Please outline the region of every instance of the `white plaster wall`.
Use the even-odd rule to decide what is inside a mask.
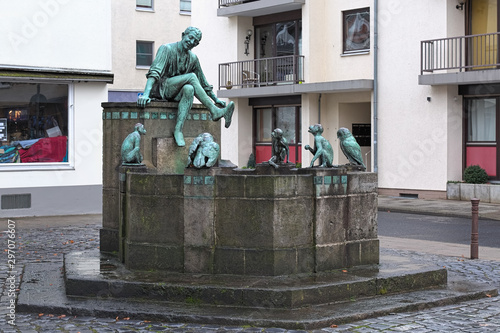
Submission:
[[[25,188],[82,185],[102,185],[102,113],[101,102],[107,100],[107,91],[105,83],[78,83],[74,85],[73,112],[73,119],[68,126],[74,128],[74,140],[69,142],[69,159],[74,166],[74,169],[40,170],[27,169],[23,171],[4,171],[0,170],[2,174],[1,179],[2,188]]]
[[[247,56],[244,55],[244,42],[247,30],[252,28],[252,19],[245,17],[217,17],[218,1],[192,0],[192,12],[191,19],[192,25],[198,27],[203,33],[202,42],[192,51],[197,54],[208,82],[214,86],[214,91],[218,91],[218,65],[221,63],[253,59],[253,37],[249,49],[251,53]],[[224,120],[221,120],[221,158],[228,160],[240,166],[246,165],[252,146],[251,130],[252,124],[251,109],[248,105],[248,99],[235,100],[236,106],[231,125],[227,130],[224,126]]]
[[[304,7],[303,12],[303,54],[305,55],[306,71],[305,78],[306,82],[322,82],[361,79],[373,79],[373,43],[371,43],[371,51],[365,54],[355,55],[343,55],[343,33],[342,12],[348,10],[369,7],[372,12],[371,5],[372,1],[368,0],[334,1],[324,0],[309,1]],[[371,34],[373,39],[373,28]],[[371,26],[373,26],[373,22],[370,22]]]
[[[28,0],[18,1],[0,0],[0,32],[0,63],[6,65],[83,69],[104,70],[111,70],[111,57],[110,38],[111,34],[110,11],[110,0],[92,0],[80,1],[58,0]]]
[[[451,90],[445,86],[418,86],[417,81],[420,71],[420,40],[448,37],[453,32],[460,34],[458,27],[463,26],[463,17],[457,17],[460,13],[455,8],[455,1],[441,1],[427,0],[416,2],[391,0],[393,1],[380,1],[379,50],[378,156],[379,188],[394,188],[445,191],[448,172],[455,172],[457,167],[450,167],[450,163],[460,164],[459,157],[455,147],[452,154],[449,147],[461,146],[461,138],[456,136],[458,127],[450,131],[448,122],[451,112],[458,108],[451,95],[456,95],[456,88]]]
[[[113,84],[109,86],[109,90],[143,90],[146,83],[146,74],[149,68],[136,68],[136,40],[154,42],[154,55],[162,44],[176,42],[181,40],[182,33],[187,27],[191,25],[191,16],[180,14],[180,1],[154,1],[154,11],[140,10],[136,10],[136,0],[111,0],[112,6],[111,16],[112,22],[113,63],[112,70],[115,75],[115,79]]]

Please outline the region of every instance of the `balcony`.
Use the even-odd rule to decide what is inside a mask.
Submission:
[[[481,34],[421,41],[421,64],[419,80],[419,84],[424,85],[442,85],[453,84],[460,85],[473,84],[496,83],[500,82],[500,62],[498,50],[500,34],[500,33]]]
[[[277,85],[302,83],[304,79],[304,56],[296,55],[291,56],[275,57],[219,64],[219,89],[246,88],[250,88]]]
[[[254,17],[284,12],[301,9],[306,0],[219,0],[219,7],[216,15],[225,17],[240,16]]]

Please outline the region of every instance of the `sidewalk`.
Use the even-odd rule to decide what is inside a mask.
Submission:
[[[471,218],[471,201],[445,200],[435,200],[413,199],[385,196],[379,196],[378,201],[380,211],[386,211],[410,213],[430,215],[449,216],[454,216]],[[500,221],[500,204],[485,203],[479,202],[479,219],[490,219]]]
[[[379,196],[378,200],[379,206],[379,211],[397,212],[444,216],[454,216],[466,218],[471,218],[471,202],[467,201],[445,200],[431,200],[400,198],[399,197]],[[470,258],[470,245],[421,240],[405,238],[387,237],[379,235],[380,246],[384,248],[389,248],[399,250],[403,250],[462,258]],[[499,221],[500,228],[500,204],[483,203],[479,202],[479,218],[495,220]],[[487,260],[500,260],[500,248],[487,247],[479,245],[479,258]]]

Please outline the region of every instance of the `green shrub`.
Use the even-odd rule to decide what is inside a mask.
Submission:
[[[477,184],[483,184],[487,182],[488,180],[488,176],[485,170],[483,169],[478,165],[471,165],[464,170],[464,180],[466,183]]]

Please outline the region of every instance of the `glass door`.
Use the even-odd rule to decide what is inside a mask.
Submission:
[[[500,174],[498,160],[499,154],[498,135],[499,129],[499,111],[499,97],[491,98],[466,98],[466,115],[467,129],[465,153],[466,155],[466,163],[465,167],[472,165],[478,165],[485,169],[488,175],[493,178],[498,179]]]

